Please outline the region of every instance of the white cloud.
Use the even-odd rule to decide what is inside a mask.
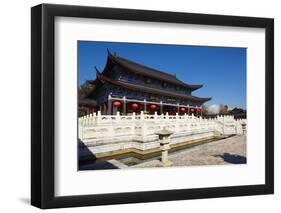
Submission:
[[[220,110],[220,106],[215,104],[211,105],[208,107],[208,113],[211,114],[218,114]]]

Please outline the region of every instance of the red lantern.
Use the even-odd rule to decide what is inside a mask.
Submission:
[[[150,104],[150,108],[154,110],[155,108],[156,110],[156,105],[152,104],[151,106]]]
[[[113,103],[113,106],[116,107],[120,107],[121,105],[122,104],[118,101],[117,101]]]
[[[190,111],[193,112],[194,112],[194,109],[192,107]]]
[[[185,108],[184,108],[179,109],[183,112],[184,110],[185,112]]]
[[[138,104],[134,103],[132,104],[132,108],[136,109],[137,107],[138,109]]]

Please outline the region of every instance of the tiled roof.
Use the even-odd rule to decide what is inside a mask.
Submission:
[[[110,53],[109,52],[108,57],[113,63],[116,63],[123,67],[127,68],[127,70],[140,74],[153,78],[158,79],[172,83],[176,85],[177,85],[190,88],[190,89],[194,90],[198,89],[202,87],[202,85],[194,85],[185,83],[176,78],[176,76],[174,75],[169,74],[165,72],[160,71],[153,68],[148,67],[141,64],[139,64],[130,60],[123,58],[119,56],[113,55]]]
[[[118,80],[113,80],[97,72],[97,78],[102,81],[106,81],[113,84],[123,87],[128,88],[133,90],[142,91],[146,92],[151,93],[168,96],[174,97],[178,97],[184,99],[202,103],[208,101],[212,99],[210,98],[202,98],[194,96],[187,95],[159,89],[145,86],[141,85],[132,84],[130,83]]]

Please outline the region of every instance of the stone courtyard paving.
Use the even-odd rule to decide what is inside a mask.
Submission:
[[[169,159],[173,162],[173,166],[184,166],[207,165],[212,165],[235,164],[241,164],[246,163],[246,136],[234,136],[225,139],[196,146],[196,147],[174,153],[169,154]],[[161,167],[161,164],[159,160],[155,160],[147,162],[133,166],[134,168],[157,167]]]

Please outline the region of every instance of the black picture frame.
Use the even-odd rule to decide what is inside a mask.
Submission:
[[[171,12],[107,8],[97,7],[74,6],[46,4],[42,4],[31,8],[31,204],[43,209],[52,208],[114,204],[148,202],[176,200],[206,198],[268,194],[274,193],[274,20],[270,18],[263,18],[184,13]],[[123,193],[102,194],[63,196],[57,198],[54,194],[55,184],[54,155],[55,107],[54,62],[55,58],[54,49],[54,21],[57,16],[71,17],[92,18],[123,20],[143,21],[150,22],[175,23],[243,27],[264,28],[266,33],[265,64],[266,109],[265,128],[266,133],[265,138],[265,184],[259,185],[231,186],[208,188],[167,190]]]

